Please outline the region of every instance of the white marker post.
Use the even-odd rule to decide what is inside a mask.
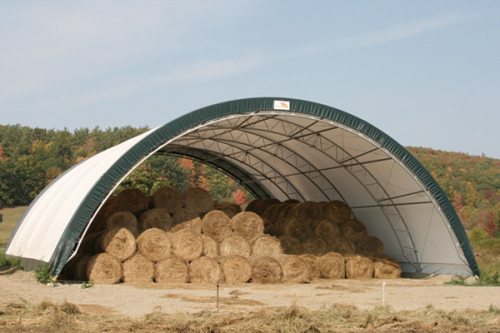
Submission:
[[[383,282],[383,303],[385,306],[385,288],[386,282]]]

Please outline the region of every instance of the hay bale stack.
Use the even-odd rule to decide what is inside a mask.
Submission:
[[[171,255],[171,240],[169,236],[165,231],[155,228],[150,228],[143,232],[137,239],[137,246],[138,250],[142,255],[151,260],[156,262],[168,257]]]
[[[217,258],[219,255],[218,245],[216,241],[212,238],[206,235],[202,234],[201,236],[203,241],[203,255],[210,258]]]
[[[334,223],[328,220],[323,220],[318,223],[314,229],[314,234],[317,236],[321,237],[328,243],[332,241],[332,240],[340,237],[341,236],[340,225],[336,223]]]
[[[146,230],[150,228],[157,228],[165,231],[169,231],[172,226],[172,219],[168,211],[164,208],[155,208],[147,211],[140,215],[139,220],[139,226],[141,230]]]
[[[242,256],[236,255],[234,255],[222,258],[220,265],[220,268],[224,276],[225,283],[230,284],[239,284],[248,282],[250,280],[252,273],[252,269],[248,259]]]
[[[253,241],[251,249],[251,256],[269,256],[273,257],[278,256],[283,254],[283,250],[282,250],[280,241],[276,238],[265,234],[258,237]]]
[[[225,238],[233,233],[233,229],[232,227],[231,220],[226,214],[221,211],[211,211],[202,218],[201,223],[203,233],[211,237],[218,242],[222,242]]]
[[[216,203],[215,202],[213,210],[218,210],[223,212],[230,218],[231,218],[238,214],[242,212],[242,210],[240,206],[234,203],[227,202],[224,202],[220,203]]]
[[[309,282],[311,278],[311,274],[309,269],[309,265],[301,258],[295,255],[285,255],[277,257],[277,259],[281,266],[282,270],[282,282],[289,283],[304,283]]]
[[[153,203],[155,208],[164,208],[170,214],[174,214],[181,209],[183,205],[182,202],[182,197],[179,191],[175,188],[168,186],[164,186],[157,189],[154,193],[152,197]]]
[[[275,224],[278,219],[279,216],[281,211],[284,204],[280,203],[281,204],[275,204],[271,206],[266,209],[262,216],[263,219],[267,219],[271,224]]]
[[[312,254],[305,254],[298,256],[302,259],[308,264],[309,270],[311,276],[311,280],[319,279],[321,275],[321,273],[318,266],[318,257]]]
[[[96,254],[102,251],[100,247],[99,240],[99,238],[106,232],[104,231],[100,231],[102,232],[97,232],[89,234],[89,233],[85,235],[84,239],[82,241],[80,249],[80,252],[84,254],[89,254],[91,255]]]
[[[253,212],[246,212],[246,211],[238,214],[233,217],[230,222],[235,233],[240,235],[247,239],[250,242],[256,238],[264,233],[264,222],[260,216]]]
[[[89,228],[88,233],[93,233],[105,230],[106,228],[105,222],[106,218],[117,210],[117,196],[110,196],[103,205],[94,219],[90,227]]]
[[[199,218],[199,214],[192,210],[187,208],[182,208],[177,211],[177,212],[173,214],[172,219],[172,226],[175,226],[181,223],[189,221],[195,219]]]
[[[247,239],[246,239],[240,235],[236,234],[231,234],[222,241],[219,246],[219,252],[220,256],[224,257],[228,256],[237,255],[245,257],[249,257],[251,252],[251,248],[250,244]]]
[[[214,202],[212,198],[208,192],[201,188],[190,188],[186,190],[182,196],[183,203],[185,208],[190,209],[194,211],[199,214],[205,214],[213,210]]]
[[[376,237],[372,236],[367,236],[358,241],[357,246],[357,250],[359,254],[366,257],[377,258],[382,258],[384,254],[384,247],[382,241]]]
[[[305,221],[313,228],[321,221],[323,220],[324,214],[323,209],[320,204],[312,201],[306,201],[296,205],[292,208],[294,216],[299,218]]]
[[[325,254],[327,250],[327,245],[326,241],[322,238],[317,236],[312,236],[304,241],[303,244],[304,249],[304,253],[308,254],[312,254],[320,256]]]
[[[251,201],[250,201],[247,206],[246,205],[245,211],[248,211],[255,212],[255,208],[257,204],[261,201],[263,200],[261,199],[255,199]]]
[[[330,242],[327,247],[327,252],[334,252],[338,253],[342,255],[346,255],[355,254],[356,252],[356,244],[350,240],[346,238],[342,237],[335,239]]]
[[[139,228],[138,224],[137,219],[133,213],[129,211],[125,211],[121,210],[122,211],[117,211],[111,214],[107,218],[105,222],[106,226],[106,229],[112,229],[116,227],[123,227],[129,230],[133,235],[137,237],[139,233]]]
[[[174,233],[181,230],[186,229],[190,230],[196,233],[201,234],[202,230],[201,223],[201,219],[198,217],[195,218],[190,220],[176,225],[170,229],[170,232]]]
[[[313,232],[310,225],[308,221],[303,219],[299,217],[290,218],[286,223],[284,227],[284,234],[291,237],[297,238],[303,241],[313,236]]]
[[[345,259],[346,279],[368,279],[373,278],[374,274],[374,266],[372,260],[363,256],[358,255],[348,256]]]
[[[204,247],[203,246],[203,241],[201,235],[193,231],[188,229],[184,229],[173,233],[171,236],[172,248],[172,253],[177,256],[185,260],[190,261],[194,260],[198,258],[202,255]]]
[[[375,259],[374,264],[374,278],[381,279],[395,279],[400,278],[402,273],[400,265],[394,258],[388,257],[381,258]]]
[[[113,256],[107,253],[101,253],[93,256],[89,258],[86,267],[86,274],[89,280],[95,283],[102,284],[109,284],[118,283],[122,276],[122,267],[120,261]]]
[[[213,259],[206,257],[201,257],[189,263],[189,278],[191,283],[208,284],[216,284],[218,277],[220,282],[224,282],[224,277],[220,268],[219,264]]]
[[[150,260],[145,257],[139,253],[137,253],[123,263],[123,276],[122,280],[126,283],[148,283],[153,282],[155,275],[155,264]]]
[[[288,254],[299,255],[304,253],[304,248],[302,242],[297,238],[289,236],[281,236],[283,237],[278,238],[281,244],[281,248],[282,248],[284,254]]]
[[[367,230],[365,226],[362,222],[359,221],[354,219],[351,219],[341,224],[341,232],[342,236],[350,240],[355,243],[356,243],[362,239],[367,236]]]
[[[350,219],[351,213],[349,207],[344,203],[340,201],[331,201],[323,207],[324,214],[325,218],[335,223],[342,223]]]
[[[263,199],[256,203],[254,210],[255,213],[261,216],[262,216],[267,209],[271,206],[276,204],[280,204],[282,202],[279,200],[274,198],[271,198],[267,199]]]
[[[129,211],[136,215],[140,214],[148,209],[148,199],[145,193],[138,189],[125,189],[117,195],[117,211]]]
[[[189,282],[189,271],[188,266],[184,260],[174,255],[169,257],[161,260],[156,264],[155,269],[155,283],[185,283]]]
[[[83,254],[81,255],[77,254],[73,259],[74,260],[74,264],[72,272],[73,278],[73,280],[78,281],[88,281],[87,268],[87,263],[89,262],[90,256],[88,255]]]
[[[103,233],[99,238],[99,246],[101,250],[108,253],[112,255],[120,261],[124,261],[131,257],[136,251],[136,239],[132,233],[128,229],[121,227],[117,227]]]
[[[282,270],[281,266],[277,260],[272,257],[268,256],[262,256],[258,257],[250,257],[249,260],[252,268],[251,283],[272,284],[281,282],[282,274]]]
[[[341,279],[345,278],[345,261],[343,256],[334,252],[330,252],[318,258],[317,265],[320,272],[320,277],[330,279]]]

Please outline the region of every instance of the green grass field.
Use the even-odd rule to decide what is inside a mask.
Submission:
[[[0,210],[0,214],[3,214],[3,222],[0,223],[0,246],[4,247],[7,243],[11,234],[15,227],[18,221],[21,217],[25,210],[26,210],[27,206],[20,206],[13,208],[5,208]]]

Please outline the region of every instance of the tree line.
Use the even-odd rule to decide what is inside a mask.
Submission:
[[[98,127],[91,130],[87,128],[80,128],[73,131],[24,127],[19,125],[0,125],[0,207],[26,205],[32,201],[42,189],[68,168],[85,159],[122,142],[145,132],[149,129],[145,127],[134,128],[130,126],[102,129]],[[464,153],[448,152],[419,147],[406,147],[427,169],[440,185],[452,203],[466,229],[478,228],[484,231],[486,237],[498,237],[500,218],[500,160],[481,156],[474,156]],[[189,187],[198,186],[208,190],[215,201],[230,201],[241,204],[252,199],[251,194],[227,175],[212,167],[181,156],[154,156],[144,163],[122,183],[119,189],[137,187],[150,196],[158,188],[166,185],[173,186],[183,191]]]

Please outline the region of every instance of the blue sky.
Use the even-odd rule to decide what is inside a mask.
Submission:
[[[48,1],[0,1],[0,124],[20,124],[24,126],[61,129],[99,126],[103,128],[128,125],[156,127],[198,108],[233,99],[274,96],[304,99],[338,108],[366,120],[403,144],[500,158],[500,1],[258,1],[148,1]]]

